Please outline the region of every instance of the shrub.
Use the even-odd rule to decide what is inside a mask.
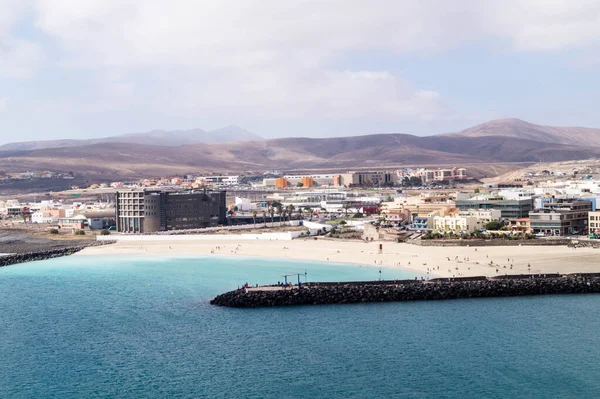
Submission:
[[[100,235],[107,236],[105,235],[109,235],[111,234],[109,230],[105,229],[103,229],[100,233]]]
[[[58,229],[53,228],[49,230],[49,233],[54,235],[59,234],[59,233]]]
[[[492,221],[488,223],[485,225],[486,230],[500,230],[503,226],[503,224],[501,222],[497,221]]]
[[[76,235],[85,235],[85,231],[80,229],[78,230],[77,230],[73,233]]]

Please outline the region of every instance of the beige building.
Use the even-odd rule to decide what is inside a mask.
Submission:
[[[465,211],[460,211],[456,216],[463,216],[467,217],[470,216],[476,218],[476,228],[485,228],[486,225],[492,221],[499,221],[501,218],[501,211],[496,209],[470,209]]]
[[[470,233],[474,231],[478,228],[478,221],[476,217],[472,216],[434,216],[433,219],[433,231],[441,233],[459,233],[463,232]]]
[[[592,211],[588,213],[588,232],[589,234],[593,234],[600,235],[600,211]]]

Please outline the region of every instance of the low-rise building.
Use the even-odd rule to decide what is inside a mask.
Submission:
[[[433,231],[441,233],[470,233],[476,230],[478,226],[478,221],[476,217],[472,216],[433,216]]]
[[[58,218],[58,226],[62,229],[71,229],[80,230],[85,228],[87,224],[87,218],[83,214],[79,214],[74,216],[68,217]]]
[[[96,211],[88,211],[83,214],[87,220],[86,224],[89,228],[94,229],[107,229],[110,227],[115,225],[115,209],[106,209],[108,210]]]
[[[511,231],[515,232],[526,233],[530,233],[531,229],[530,218],[520,218],[518,219],[514,219],[509,221],[509,227]]]
[[[556,201],[544,203],[544,208],[531,212],[529,216],[530,217],[531,231],[535,234],[539,233],[549,235],[560,236],[572,234],[580,234],[588,232],[588,214],[591,210],[593,204],[589,201],[572,199],[557,199]]]
[[[224,176],[203,176],[196,178],[196,182],[201,184],[218,187],[223,186],[236,186],[240,184],[240,175]],[[181,181],[178,183],[181,184]]]
[[[39,211],[31,214],[31,221],[32,223],[43,224],[56,223],[58,220],[59,218],[60,217],[49,212],[43,211]]]
[[[477,222],[477,229],[485,228],[485,225],[493,221],[499,221],[501,218],[501,211],[496,209],[470,209],[468,210],[459,211],[458,216],[471,216],[476,218]]]
[[[588,213],[588,232],[589,234],[593,234],[597,236],[600,235],[600,211],[593,211]]]
[[[508,200],[500,197],[498,198],[477,199],[461,200],[456,200],[456,207],[461,210],[478,209],[495,209],[500,211],[502,219],[515,219],[527,217],[529,216],[529,212],[532,211],[533,205],[533,198],[514,199]]]

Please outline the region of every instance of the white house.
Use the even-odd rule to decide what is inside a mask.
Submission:
[[[40,212],[36,212],[31,215],[31,222],[33,223],[44,224],[49,224],[58,222],[59,217],[47,212],[39,211]]]

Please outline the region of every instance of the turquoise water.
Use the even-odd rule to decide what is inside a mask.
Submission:
[[[600,296],[562,296],[256,309],[232,309],[213,307],[207,303],[215,295],[244,283],[276,283],[280,274],[307,271],[311,280],[377,279],[379,269],[250,259],[188,259],[103,257],[70,257],[0,268],[0,398],[283,398],[484,398],[563,398],[600,396],[600,366],[597,339],[600,322],[595,312],[600,304]],[[382,278],[406,278],[412,275],[383,268]]]

